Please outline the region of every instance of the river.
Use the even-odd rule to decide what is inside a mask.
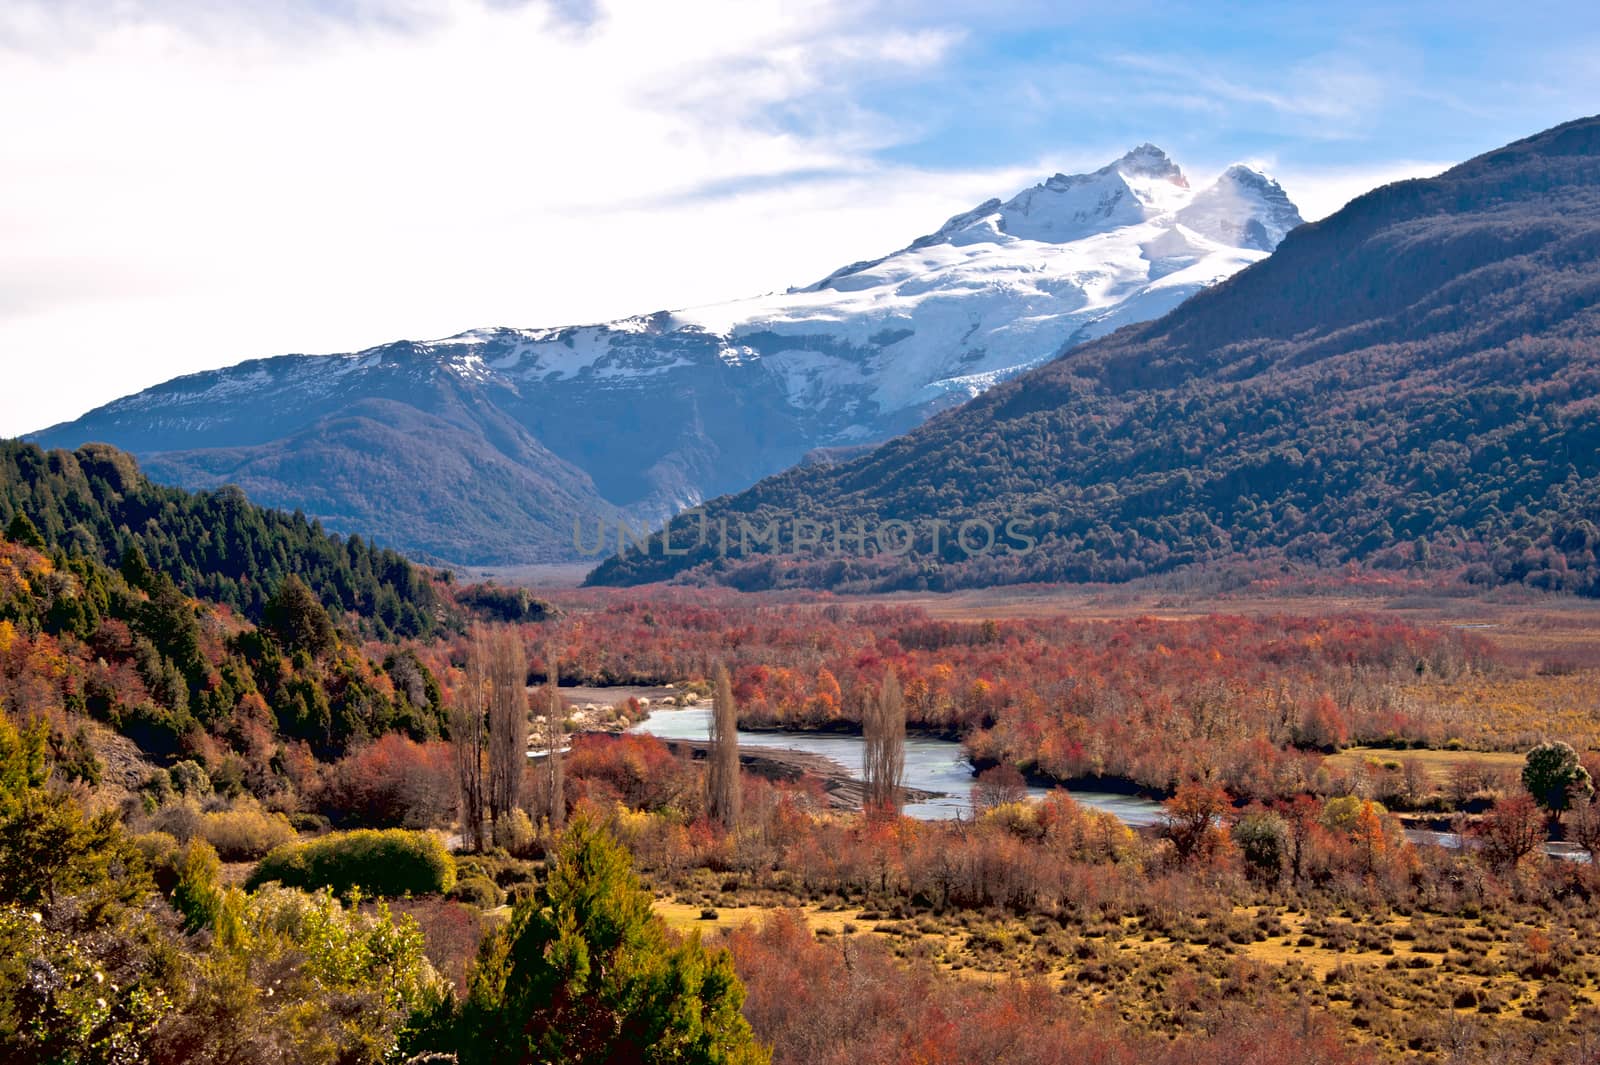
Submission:
[[[905,814],[923,821],[971,817],[970,790],[974,780],[971,766],[960,743],[927,736],[907,735],[903,785],[941,794],[937,798],[905,806]],[[859,778],[864,740],[860,735],[798,731],[752,731],[738,730],[740,745],[798,751],[827,756],[852,776]],[[709,727],[709,707],[654,711],[651,717],[627,730],[670,740],[707,740]],[[1080,803],[1112,814],[1129,826],[1144,826],[1158,823],[1161,812],[1160,804],[1147,798],[1106,792],[1071,790],[1072,797]],[[1454,834],[1407,828],[1405,835],[1415,844],[1460,848],[1464,841]],[[1572,844],[1547,843],[1544,850],[1550,857],[1587,862],[1588,858]],[[1026,790],[1031,800],[1046,797],[1047,789],[1032,786]]]
[[[903,785],[940,794],[937,798],[905,806],[906,815],[926,821],[971,816],[970,790],[974,782],[972,767],[959,742],[912,734],[906,738]],[[751,731],[740,729],[737,735],[742,746],[800,751],[828,757],[851,775],[859,778],[864,740],[859,735],[797,731]],[[671,740],[704,740],[708,737],[710,709],[705,707],[658,711],[628,730]],[[1072,798],[1085,805],[1111,813],[1124,822],[1136,826],[1156,823],[1161,806],[1150,799],[1114,793],[1072,790]],[[1046,788],[1029,787],[1029,798],[1043,798],[1047,793]]]

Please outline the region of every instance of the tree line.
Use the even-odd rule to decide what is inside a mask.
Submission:
[[[423,638],[440,631],[448,604],[435,582],[444,578],[420,568],[392,550],[378,548],[362,538],[331,535],[303,515],[256,507],[236,488],[194,493],[153,484],[140,472],[133,457],[105,445],[90,444],[73,451],[44,451],[30,443],[0,440],[0,529],[25,520],[47,547],[120,568],[136,551],[149,567],[167,576],[184,593],[229,607],[251,620],[259,620],[273,592],[291,575],[303,580],[340,620],[379,638]]]

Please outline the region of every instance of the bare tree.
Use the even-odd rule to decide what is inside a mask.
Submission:
[[[1600,859],[1600,800],[1591,794],[1577,795],[1572,799],[1567,821],[1567,832],[1571,840],[1586,851],[1592,864]]]
[[[737,729],[737,709],[732,692],[731,680],[725,667],[719,664],[716,668],[714,682],[714,698],[709,737],[707,785],[707,806],[710,817],[728,829],[734,828],[739,820],[741,794]]]
[[[488,639],[490,684],[488,715],[488,802],[491,821],[498,826],[500,818],[517,808],[527,759],[528,738],[527,669],[526,653],[520,635],[510,626],[492,631]]]
[[[546,652],[547,674],[543,737],[544,758],[543,795],[545,806],[544,812],[552,829],[562,828],[565,816],[565,798],[563,756],[564,728],[564,707],[559,691],[557,657],[552,647]]]
[[[903,696],[897,676],[891,668],[886,674],[878,693],[868,695],[863,711],[864,748],[863,752],[864,806],[871,815],[898,816],[901,804],[901,788],[904,770],[905,712]]]
[[[1018,770],[1009,763],[990,767],[979,774],[971,790],[971,802],[976,814],[1002,805],[1024,801],[1026,797],[1026,781]]]
[[[460,817],[464,837],[470,840],[474,851],[482,852],[485,844],[484,821],[485,802],[484,757],[486,742],[485,722],[490,690],[489,655],[485,631],[480,627],[474,629],[468,652],[464,682],[451,709],[451,733],[460,798]]]

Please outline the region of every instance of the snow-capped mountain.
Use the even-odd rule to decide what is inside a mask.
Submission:
[[[852,264],[805,288],[708,307],[556,329],[480,329],[428,343],[399,342],[348,355],[278,357],[176,379],[35,435],[42,444],[71,447],[96,439],[134,451],[152,474],[195,489],[236,482],[265,504],[300,507],[331,525],[428,556],[466,563],[533,561],[573,555],[572,519],[621,513],[652,521],[792,465],[814,450],[874,444],[1054,356],[1071,345],[1165,313],[1193,293],[1266,256],[1301,218],[1281,188],[1267,176],[1238,165],[1197,191],[1162,150],[1145,144],[1092,174],[1054,176],[1006,201],[990,200],[882,259]]]

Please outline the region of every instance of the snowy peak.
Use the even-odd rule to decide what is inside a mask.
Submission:
[[[1275,181],[1240,165],[1198,191],[1162,149],[1144,143],[1091,173],[1054,175],[1007,199],[990,199],[895,253],[845,267],[808,288],[600,323],[549,328],[483,328],[433,340],[399,341],[346,355],[284,356],[169,382],[43,434],[68,446],[98,438],[150,457],[166,454],[164,469],[195,489],[234,479],[254,485],[276,504],[301,507],[346,527],[438,554],[458,533],[451,512],[416,501],[411,525],[365,528],[350,516],[370,513],[369,492],[348,487],[381,465],[389,427],[404,424],[420,438],[446,434],[487,478],[472,491],[494,507],[533,507],[540,551],[572,551],[569,540],[550,538],[549,511],[527,478],[581,479],[600,504],[652,522],[791,466],[817,448],[855,447],[881,441],[1087,340],[1165,314],[1191,295],[1264,258],[1300,216]],[[366,440],[326,468],[331,433]],[[444,444],[429,459],[461,468]],[[508,561],[524,560],[515,545],[494,548]],[[504,461],[527,465],[523,474],[505,474]],[[508,485],[522,502],[505,503]]]
[[[1060,245],[1143,222],[1177,210],[1190,201],[1193,192],[1180,168],[1157,146],[1145,142],[1095,172],[1072,175],[1058,173],[1005,201],[996,197],[949,219],[942,226],[892,255],[848,264],[816,283],[790,293],[814,293],[830,289],[848,291],[860,288],[864,276],[897,257],[939,245],[968,246],[983,244],[1003,244],[1021,240]]]
[[[1187,182],[1179,168],[1161,148],[1147,142],[1133,149],[1106,169],[1114,169],[1125,176],[1163,179],[1187,188]]]
[[[1071,242],[1107,230],[1140,223],[1179,207],[1189,196],[1189,184],[1180,169],[1159,148],[1146,143],[1091,174],[1069,175],[1057,174],[1000,206],[995,226],[999,231],[1017,238],[1055,244]]]
[[[1232,165],[1210,186],[1196,194],[1192,202],[1178,211],[1176,221],[1208,238],[1231,246],[1271,252],[1289,231],[1303,222],[1298,210],[1275,180],[1245,165]]]
[[[1154,239],[1168,267],[1177,261],[1170,248],[1187,247],[1195,235],[1219,247],[1269,253],[1289,230],[1302,223],[1298,211],[1276,181],[1244,165],[1233,165],[1211,185],[1196,193],[1178,165],[1159,147],[1145,142],[1102,168],[1086,174],[1056,174],[1006,200],[992,199],[949,219],[940,228],[890,255],[847,265],[817,283],[788,293],[854,292],[926,274],[930,261],[925,253],[942,245],[961,250],[970,258],[986,246],[1045,245],[1060,247],[1142,229],[1130,242],[1142,246]],[[1180,225],[1190,232],[1190,239],[1174,229]],[[1049,248],[1038,248],[1038,254],[1050,258]]]

